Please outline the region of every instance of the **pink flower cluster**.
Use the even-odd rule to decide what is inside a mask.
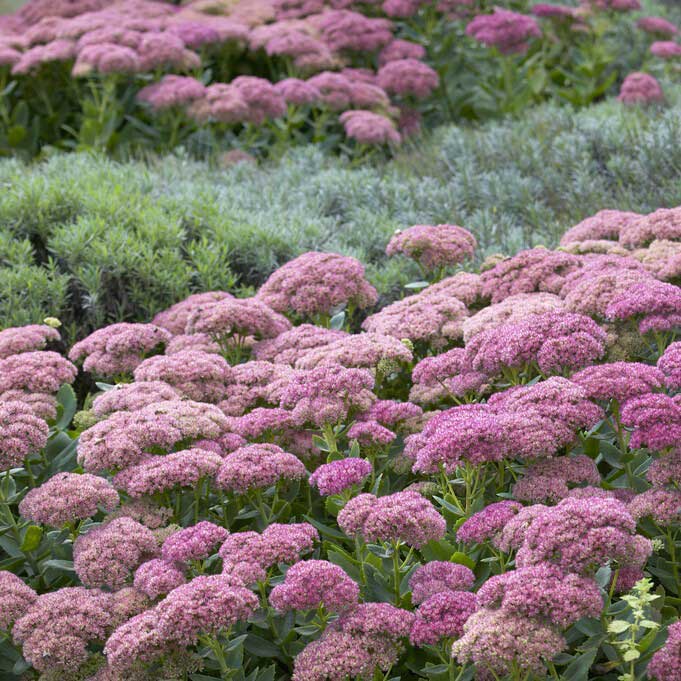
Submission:
[[[542,38],[542,32],[535,19],[531,17],[496,7],[492,15],[478,15],[466,26],[466,34],[488,47],[496,47],[502,54],[523,53],[528,50],[530,39]]]

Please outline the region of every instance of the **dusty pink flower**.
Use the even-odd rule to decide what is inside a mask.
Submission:
[[[272,362],[272,372],[283,368],[274,365],[286,364],[293,366],[298,358],[308,350],[328,345],[333,342],[348,335],[345,331],[327,329],[311,324],[300,324],[274,338],[260,341],[253,347],[253,357],[257,360],[261,360],[268,363]],[[234,368],[233,376],[237,383],[242,382],[237,374],[240,369],[247,365],[240,365]]]
[[[422,60],[426,55],[426,49],[420,44],[401,39],[395,39],[383,48],[379,55],[379,65],[383,66],[389,62],[406,59]]]
[[[438,513],[430,501],[414,491],[404,491],[377,498],[371,494],[361,494],[349,501],[338,515],[338,525],[349,536],[361,536],[367,541],[400,542],[418,548],[431,540],[437,540],[443,538],[446,528],[444,518]]]
[[[258,606],[258,599],[253,593],[241,585],[238,579],[222,574],[223,575],[199,576],[173,590],[159,604],[156,608],[158,619],[158,630],[161,635],[182,644],[194,644],[201,633],[214,633],[231,627],[239,621],[245,621],[254,613]]]
[[[281,118],[286,112],[286,103],[284,98],[267,79],[251,76],[239,76],[231,82],[232,87],[236,88],[249,107],[248,121],[260,126],[267,119]]]
[[[306,81],[295,78],[286,78],[274,84],[275,90],[283,97],[287,104],[301,106],[317,104],[321,101],[321,92],[313,85]]]
[[[220,343],[225,343],[230,337],[245,338],[253,335],[257,339],[274,337],[291,328],[290,322],[282,315],[257,298],[225,299],[205,309],[197,308],[190,316],[187,323],[187,333],[205,333],[209,335]]]
[[[481,543],[494,538],[515,515],[522,509],[522,505],[514,501],[506,500],[490,504],[480,511],[476,513],[464,522],[457,531],[457,540],[464,543]]]
[[[163,456],[149,456],[137,464],[126,468],[117,474],[113,481],[115,486],[134,498],[166,491],[181,487],[194,487],[204,478],[214,478],[224,459],[218,454],[199,448],[176,451]]]
[[[283,612],[290,610],[309,610],[323,606],[331,612],[341,612],[353,609],[357,604],[359,596],[359,586],[339,567],[327,561],[321,560],[307,560],[296,563],[287,571],[284,582],[273,589],[269,597],[270,604],[278,611]]]
[[[104,74],[133,74],[141,71],[141,64],[138,53],[129,47],[108,43],[86,45],[79,52],[71,72],[72,76],[77,77],[88,75],[95,71]]]
[[[417,261],[425,271],[432,271],[450,265],[458,264],[472,257],[474,253],[477,243],[473,235],[467,230],[456,225],[447,225],[443,224],[434,226],[424,225],[413,226],[403,231],[398,231],[391,239],[386,249],[386,253],[390,256],[401,253]]]
[[[605,310],[607,318],[618,320],[634,319],[638,321],[639,332],[643,334],[652,331],[667,331],[675,329],[681,325],[681,289],[674,285],[651,279],[632,285],[613,298]]]
[[[43,350],[48,343],[60,340],[60,335],[57,330],[49,326],[36,324],[17,327],[6,328],[0,332],[0,359],[5,359],[11,355],[34,351]]]
[[[0,392],[12,390],[25,390],[38,393],[57,393],[62,385],[73,383],[77,374],[77,370],[75,366],[59,354],[51,351],[32,351],[10,356],[0,361]]]
[[[563,572],[554,565],[541,563],[530,567],[521,568],[491,577],[482,585],[477,594],[480,605],[484,607],[499,607],[502,611],[532,618],[546,618],[553,624],[564,629],[583,617],[599,617],[603,608],[603,600],[598,586],[593,579]]]
[[[475,579],[474,573],[466,566],[446,561],[433,561],[425,564],[416,569],[410,577],[409,584],[412,594],[412,602],[418,605],[433,595],[445,592],[452,592],[463,591],[472,589]]]
[[[286,364],[272,363],[268,361],[251,361],[236,365],[232,369],[232,383],[226,387],[224,399],[218,404],[224,413],[233,416],[240,416],[249,409],[261,406],[278,404],[283,390],[290,379],[294,375],[294,371]],[[262,343],[273,343],[272,350],[276,351],[278,338],[265,341]],[[296,338],[295,329],[290,332],[293,336],[292,341]],[[281,343],[284,348],[289,343]]]
[[[21,465],[24,459],[28,454],[40,451],[47,443],[49,428],[46,422],[35,415],[31,406],[23,402],[12,401],[0,403],[0,472]]]
[[[24,52],[12,68],[12,75],[21,75],[28,74],[37,70],[42,66],[54,62],[64,62],[75,58],[76,46],[74,42],[67,40],[54,40],[44,45],[38,45],[29,49]]]
[[[523,53],[527,51],[530,39],[542,37],[542,33],[535,19],[531,17],[495,7],[494,13],[490,15],[478,15],[466,26],[466,34],[488,47],[496,47],[502,54]]]
[[[153,600],[168,593],[177,587],[185,583],[186,579],[182,565],[161,559],[153,559],[143,563],[137,568],[134,577],[134,587],[146,595]]]
[[[447,590],[430,596],[420,604],[416,610],[416,616],[410,634],[410,643],[417,647],[437,644],[442,638],[457,638],[462,635],[465,622],[477,609],[477,598],[475,594],[468,592]]]
[[[217,402],[225,397],[227,384],[231,381],[231,368],[222,356],[194,350],[179,351],[171,356],[159,355],[148,358],[135,368],[134,375],[135,381],[162,381],[172,386],[182,394],[192,400],[208,402]]]
[[[229,532],[224,528],[207,521],[201,521],[195,525],[180,530],[166,539],[162,546],[161,553],[162,558],[167,561],[187,562],[191,560],[203,560],[212,554],[217,546],[227,538]]]
[[[152,324],[161,327],[165,329],[174,335],[183,334],[185,330],[188,319],[198,308],[206,307],[225,299],[233,298],[232,294],[222,291],[210,291],[191,295],[182,301],[173,305],[169,308],[156,314],[152,320]],[[168,78],[180,78],[173,76],[166,76],[160,83],[172,82],[185,84],[185,80],[179,81],[167,81]]]
[[[399,145],[401,137],[394,123],[386,116],[369,111],[361,110],[349,110],[342,113],[339,118],[344,127],[346,136],[359,142],[357,143],[371,145],[390,144]]]
[[[665,644],[654,654],[649,663],[647,669],[647,674],[656,681],[674,681],[681,676],[681,620],[668,625],[668,634]]]
[[[138,566],[147,559],[154,557],[158,551],[156,539],[149,529],[129,518],[119,518],[106,524],[97,527],[78,537],[74,545],[74,568],[82,583],[90,587],[98,587],[107,586],[113,589],[122,587]]]
[[[665,98],[660,84],[654,76],[640,72],[635,72],[627,75],[621,86],[618,100],[626,104],[647,104],[655,102],[662,102]]]
[[[69,359],[75,362],[84,359],[83,366],[85,371],[108,377],[131,373],[144,357],[162,347],[169,341],[170,335],[166,330],[152,324],[140,324],[120,323],[107,326],[94,332],[74,345],[69,352]]]
[[[297,369],[313,369],[317,367],[338,365],[350,368],[379,368],[382,362],[389,362],[390,366],[410,363],[412,359],[412,354],[408,347],[399,340],[391,336],[368,332],[359,334],[344,336],[324,346],[308,350],[297,360],[295,365]]]
[[[517,552],[516,567],[526,567],[540,563],[551,563],[560,567],[563,571],[586,575],[592,575],[610,559],[624,565],[643,566],[651,551],[650,540],[635,534],[636,523],[624,504],[612,498],[589,497],[584,499],[570,498],[564,500],[554,507],[547,508],[534,519],[525,533],[522,545]]]
[[[0,629],[6,631],[10,631],[15,621],[23,616],[38,597],[37,593],[21,579],[11,572],[4,570],[0,570]]]
[[[560,241],[561,246],[566,246],[572,243],[593,240],[609,240],[616,241],[619,237],[621,230],[634,221],[643,216],[632,212],[606,209],[598,212],[594,215],[585,219],[565,232]]]
[[[180,398],[179,393],[170,385],[162,381],[137,381],[133,383],[118,384],[95,398],[92,405],[92,410],[97,417],[104,418],[115,412],[124,411],[128,412],[136,411],[156,402],[167,401]]]
[[[116,471],[141,462],[150,448],[170,449],[179,442],[201,439],[215,439],[227,430],[227,420],[223,413],[215,406],[203,403],[180,400],[152,403],[134,412],[117,412],[83,432],[80,436],[77,450],[79,463],[90,473],[108,469]]]
[[[580,267],[580,259],[576,256],[567,253],[539,248],[523,251],[510,258],[503,260],[490,269],[481,274],[483,296],[491,299],[491,303],[497,303],[514,294],[539,291],[558,294],[565,282],[566,277]]]
[[[565,649],[567,645],[565,640],[555,628],[539,619],[531,619],[501,610],[493,610],[482,608],[471,615],[463,627],[464,634],[452,645],[452,654],[460,664],[474,663],[478,673],[490,672],[501,678],[511,673],[512,669],[519,669],[523,675],[534,673],[540,676],[546,675],[545,660],[550,660]]]
[[[401,96],[412,96],[418,99],[424,99],[430,96],[439,84],[439,77],[436,71],[421,61],[411,58],[391,60],[380,68],[378,74],[378,84],[388,93]]]
[[[19,511],[27,519],[55,527],[61,527],[66,524],[94,516],[100,509],[106,512],[112,512],[119,504],[119,495],[106,479],[88,474],[77,474],[62,472],[56,474],[40,486],[29,491],[19,504]]]
[[[661,17],[656,17],[641,17],[636,22],[636,26],[647,33],[664,37],[671,37],[678,33],[677,27],[669,21]]]
[[[369,18],[357,12],[346,10],[333,10],[319,15],[318,25],[325,43],[334,51],[342,51],[373,52],[384,46],[392,40],[392,23],[386,19],[378,18]]]
[[[297,425],[310,424],[322,427],[326,424],[335,424],[343,421],[358,411],[363,411],[369,408],[374,399],[373,393],[374,379],[370,372],[365,369],[346,368],[339,365],[330,365],[296,373],[282,392],[280,406],[291,410],[292,419]]]
[[[145,87],[137,93],[137,100],[148,105],[155,111],[160,111],[171,108],[183,106],[201,98],[205,93],[205,85],[194,78],[174,75],[166,75],[158,82]],[[155,325],[168,327],[158,322],[158,318],[165,313],[161,313],[152,320]]]
[[[571,381],[582,387],[586,392],[590,399],[608,402],[611,398],[617,400],[619,404],[623,404],[626,400],[632,397],[662,390],[665,383],[663,372],[652,366],[635,362],[616,362],[607,364],[591,366],[579,371],[571,377]]]
[[[22,646],[23,657],[38,671],[59,671],[63,674],[75,674],[90,654],[87,648],[89,642],[103,642],[112,620],[110,595],[99,590],[80,587],[67,587],[40,595],[28,608],[25,614],[14,623],[13,639]]]
[[[620,233],[620,243],[627,248],[642,247],[650,245],[656,239],[662,240],[681,241],[681,207],[674,208],[661,208],[647,215],[643,215],[624,226]]]
[[[258,291],[257,298],[279,312],[290,311],[302,316],[309,316],[330,314],[336,308],[346,305],[362,309],[373,305],[377,299],[377,292],[366,279],[363,265],[354,258],[331,253],[307,252],[277,269],[268,279]]]
[[[634,497],[628,504],[628,510],[636,520],[646,517],[652,518],[654,522],[663,527],[678,525],[681,520],[681,492],[677,489],[653,488]]]
[[[151,662],[159,658],[174,645],[174,640],[161,634],[158,628],[158,616],[155,608],[150,610],[146,610],[118,626],[108,638],[104,647],[104,651],[109,665],[114,672],[125,675],[137,662]]]
[[[540,3],[532,6],[531,11],[533,15],[543,18],[548,18],[562,20],[569,20],[571,21],[576,18],[575,9],[567,6],[544,3]]]
[[[650,47],[651,54],[662,59],[675,59],[681,57],[681,44],[673,41],[655,41]]]
[[[354,458],[347,458],[324,464],[315,470],[309,479],[309,484],[316,487],[321,495],[326,496],[340,493],[354,485],[362,483],[372,472],[372,466],[370,462],[364,459]]]
[[[277,483],[281,480],[298,480],[306,477],[307,473],[304,465],[297,457],[272,444],[251,444],[236,450],[225,457],[216,477],[216,485],[220,488],[243,494],[252,489],[268,487]]]
[[[681,342],[676,342],[669,345],[657,362],[658,369],[665,375],[667,387],[673,390],[677,390],[681,389]]]

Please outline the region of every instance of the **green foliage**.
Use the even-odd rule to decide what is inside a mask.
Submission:
[[[656,109],[624,109],[614,100],[578,112],[551,104],[537,108],[521,117],[477,127],[447,125],[388,163],[358,166],[310,147],[291,150],[280,162],[258,165],[243,163],[227,168],[196,162],[179,153],[153,163],[131,162],[124,164],[89,154],[56,155],[41,164],[28,166],[11,159],[0,162],[0,181],[6,189],[0,196],[0,272],[6,293],[0,306],[1,326],[40,321],[46,315],[58,316],[79,335],[115,320],[145,320],[193,291],[258,287],[277,266],[307,250],[335,251],[360,258],[385,301],[401,295],[403,285],[420,277],[414,265],[400,258],[387,259],[383,250],[394,230],[414,224],[456,223],[473,231],[480,244],[479,257],[540,244],[555,245],[562,231],[604,207],[644,212],[681,203],[677,173],[681,163],[677,93],[671,91],[672,107]]]

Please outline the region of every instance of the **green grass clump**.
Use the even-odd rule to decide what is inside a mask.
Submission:
[[[225,169],[193,161],[180,153],[154,162],[117,163],[101,156],[57,155],[35,166],[5,159],[0,167],[0,276],[5,294],[0,305],[1,326],[38,321],[46,315],[58,315],[77,336],[116,320],[148,320],[155,312],[198,290],[257,287],[278,265],[307,250],[333,251],[355,256],[367,264],[369,276],[385,298],[400,296],[402,285],[419,277],[405,260],[385,258],[384,248],[394,230],[414,224],[456,223],[471,229],[480,242],[480,256],[500,251],[510,253],[536,244],[555,245],[564,230],[604,207],[645,212],[681,203],[678,93],[672,92],[667,109],[625,109],[613,100],[577,113],[565,107],[543,106],[522,116],[478,127],[446,126],[386,164],[358,166],[310,147],[293,150],[278,163],[259,166],[244,163]]]

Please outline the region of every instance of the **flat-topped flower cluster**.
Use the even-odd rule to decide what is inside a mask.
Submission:
[[[383,308],[362,264],[349,256],[310,252],[280,267],[252,298],[239,298],[222,291],[194,294],[144,323],[107,325],[75,344],[66,358],[56,351],[60,334],[48,323],[0,331],[0,508],[8,559],[0,573],[0,621],[7,658],[37,677],[106,680],[170,678],[276,678],[314,681],[376,678],[375,674],[507,680],[557,678],[573,664],[613,669],[625,679],[635,661],[637,678],[674,681],[681,666],[679,641],[681,470],[681,207],[641,215],[606,209],[567,231],[559,249],[538,248],[486,261],[478,272],[463,270],[474,256],[476,238],[461,225],[418,225],[399,232],[386,246],[391,257],[416,259],[428,284]]]

